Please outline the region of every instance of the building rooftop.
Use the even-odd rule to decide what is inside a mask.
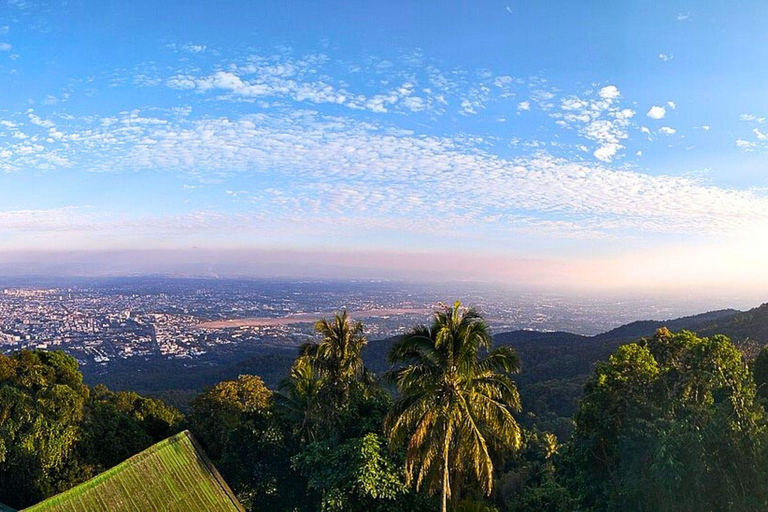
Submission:
[[[31,512],[67,511],[98,512],[108,510],[117,512],[176,511],[204,510],[214,512],[244,511],[228,486],[189,431],[185,431],[158,443],[118,465],[71,489],[26,509]]]

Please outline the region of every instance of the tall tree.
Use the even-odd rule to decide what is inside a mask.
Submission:
[[[652,339],[619,347],[607,362],[599,363],[585,387],[585,394],[575,418],[576,428],[565,454],[565,473],[582,510],[740,510],[765,510],[768,502],[764,469],[765,451],[765,413],[755,401],[755,385],[738,349],[724,336],[700,338],[686,330],[675,334],[661,328]]]
[[[493,451],[499,449],[517,449],[521,442],[521,430],[513,414],[521,409],[519,394],[510,374],[518,372],[520,367],[518,356],[509,346],[492,349],[492,338],[487,324],[474,309],[463,307],[458,301],[452,306],[436,310],[432,326],[417,326],[401,338],[392,349],[389,356],[390,363],[403,366],[390,372],[389,376],[398,387],[399,396],[385,423],[391,443],[395,446],[406,444],[406,471],[408,483],[415,481],[417,489],[425,483],[430,493],[441,493],[441,510],[446,512],[449,499],[458,497],[458,486],[470,470],[486,495],[491,493],[493,482]]]
[[[354,395],[360,395],[371,381],[363,363],[362,350],[367,343],[361,322],[352,322],[347,312],[335,313],[333,319],[322,319],[315,324],[315,330],[322,338],[318,341],[310,341],[300,347],[299,356],[294,363],[289,376],[281,385],[281,393],[276,403],[292,417],[302,416],[300,422],[302,434],[306,441],[312,441],[320,431],[333,437],[338,434],[343,415],[347,414]]]
[[[76,360],[62,352],[21,351],[8,356],[0,356],[0,495],[3,501],[18,508],[30,505],[68,486],[71,474],[68,470],[72,465],[89,390],[83,383]]]
[[[183,417],[178,411],[159,400],[140,396],[136,392],[120,391],[114,392],[100,384],[92,388],[86,406],[81,435],[77,448],[79,458],[96,473],[106,470],[155,443],[179,431]]]
[[[113,393],[102,385],[91,389],[85,385],[76,360],[63,352],[21,350],[10,355],[0,355],[0,500],[18,508],[22,508],[69,488],[114,465],[163,438],[179,430],[180,413],[157,400],[146,398],[130,392]]]
[[[221,456],[228,439],[229,434],[235,430],[246,413],[257,410],[267,409],[271,405],[272,393],[260,377],[251,375],[240,375],[237,380],[220,382],[196,397],[191,404],[192,413],[189,418],[190,429],[205,447],[207,455],[217,461]]]
[[[374,381],[363,365],[362,350],[366,343],[362,324],[350,320],[346,311],[317,322],[316,329],[321,339],[303,345],[287,379],[282,382],[274,401],[279,415],[292,427],[293,441],[298,441],[298,453],[291,458],[291,467],[307,480],[307,490],[301,502],[315,510],[417,510],[419,499],[412,496],[404,484],[402,466],[397,457],[380,446],[380,434],[383,421],[392,403],[392,396]]]
[[[323,337],[319,342],[311,341],[302,345],[300,349],[300,356],[308,359],[320,377],[324,379],[328,388],[333,391],[336,405],[340,405],[348,399],[349,393],[353,383],[366,379],[366,372],[362,357],[362,349],[368,343],[364,335],[362,323],[351,321],[346,310],[341,313],[335,313],[333,319],[322,319],[315,324],[315,331]]]
[[[300,442],[307,443],[314,441],[318,434],[319,427],[322,423],[324,409],[320,394],[322,382],[308,359],[300,356],[294,363],[287,378],[280,383],[279,393],[275,395],[275,403],[283,414],[294,426],[294,433]]]
[[[756,358],[751,364],[751,368],[757,390],[757,396],[763,403],[764,408],[768,403],[768,346],[764,346],[761,350]]]

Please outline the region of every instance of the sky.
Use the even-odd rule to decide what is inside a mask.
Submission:
[[[761,1],[615,1],[337,2],[0,0],[0,272],[201,272],[238,274],[394,277],[489,281],[583,289],[720,287],[758,291],[768,285],[768,134],[768,3]]]

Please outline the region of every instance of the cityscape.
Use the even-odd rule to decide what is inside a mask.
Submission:
[[[461,512],[768,511],[768,34],[768,1],[418,1],[0,0],[0,512],[143,512],[149,510],[237,512]]]
[[[442,301],[455,297],[480,309],[495,333],[516,330],[563,331],[592,335],[638,319],[667,319],[721,306],[700,301],[678,301],[600,299],[532,292],[519,292],[478,285],[459,285],[451,291],[440,286],[386,281],[326,281],[175,279],[166,278],[101,279],[16,282],[0,288],[0,348],[5,354],[21,349],[63,350],[77,358],[81,366],[108,366],[113,362],[131,359],[194,359],[204,356],[220,357],[296,347],[314,336],[314,321],[346,308],[354,319],[364,322],[366,336],[373,341],[400,334],[413,325],[429,322],[430,312]]]

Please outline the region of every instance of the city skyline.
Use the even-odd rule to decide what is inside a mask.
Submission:
[[[768,199],[765,164],[768,147],[768,99],[765,95],[768,5],[757,2],[675,2],[651,6],[644,2],[585,2],[575,8],[566,2],[401,3],[344,5],[229,2],[214,5],[6,0],[0,12],[0,273],[51,272],[94,274],[147,272],[368,277],[425,277],[429,279],[497,281],[583,289],[727,287],[753,293],[768,284]]]

